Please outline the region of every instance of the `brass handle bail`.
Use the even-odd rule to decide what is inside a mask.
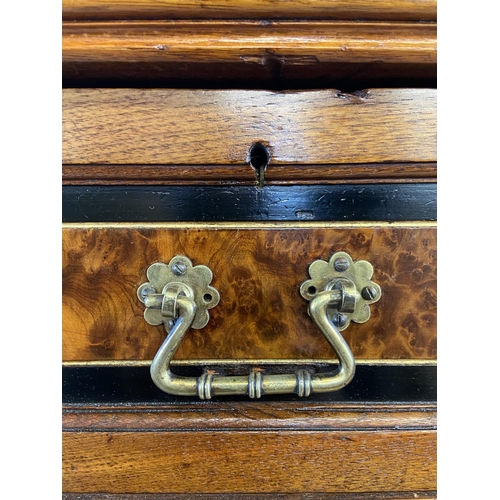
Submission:
[[[247,394],[250,398],[259,398],[263,395],[295,393],[305,398],[314,392],[318,393],[334,391],[343,388],[353,379],[355,372],[355,362],[352,352],[340,332],[349,326],[351,321],[362,323],[370,318],[370,305],[380,299],[381,293],[379,285],[371,281],[373,267],[366,261],[354,262],[346,252],[338,252],[328,261],[316,260],[309,267],[310,279],[302,283],[300,290],[302,297],[309,301],[308,313],[331,346],[338,358],[339,367],[331,372],[315,374],[303,369],[290,374],[269,374],[253,371],[247,376],[223,376],[206,371],[199,377],[182,377],[171,372],[170,363],[189,328],[202,329],[209,321],[208,310],[216,306],[220,299],[218,291],[211,286],[212,272],[208,267],[200,265],[196,266],[185,256],[175,256],[168,265],[158,262],[149,267],[147,273],[149,281],[139,287],[137,294],[146,307],[144,314],[146,321],[152,325],[164,324],[168,334],[153,360],[150,370],[153,381],[163,392],[183,396],[198,396],[203,400],[218,396]]]

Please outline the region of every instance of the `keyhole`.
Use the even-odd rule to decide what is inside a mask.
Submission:
[[[268,165],[269,161],[269,153],[267,149],[262,143],[258,142],[252,145],[249,152],[250,164],[254,169],[259,170],[264,168]]]

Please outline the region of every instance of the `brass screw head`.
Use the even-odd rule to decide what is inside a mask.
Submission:
[[[172,265],[172,272],[177,276],[181,276],[185,274],[187,269],[187,265],[182,262],[174,262]]]
[[[347,270],[349,266],[349,263],[346,257],[338,257],[334,262],[334,269],[339,272],[342,272]]]
[[[344,326],[345,326],[347,319],[346,315],[341,313],[335,313],[332,318],[332,321],[334,325],[340,328]]]
[[[363,288],[361,294],[364,300],[373,300],[376,296],[377,293],[376,292],[375,288],[370,286],[367,286]]]

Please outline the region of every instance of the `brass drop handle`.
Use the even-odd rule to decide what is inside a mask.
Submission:
[[[220,298],[218,291],[210,285],[212,278],[212,271],[204,265],[193,266],[191,260],[184,256],[175,256],[168,265],[158,262],[149,267],[147,273],[149,281],[139,287],[137,294],[146,307],[144,315],[147,322],[152,325],[164,324],[168,334],[153,360],[150,370],[153,381],[163,392],[183,396],[197,396],[204,400],[214,396],[237,395],[247,395],[251,398],[259,398],[263,395],[293,393],[306,397],[314,392],[319,393],[334,391],[343,388],[354,378],[355,362],[352,352],[340,332],[349,326],[350,321],[361,323],[370,318],[370,304],[380,299],[381,291],[380,286],[371,281],[373,267],[366,261],[353,262],[346,252],[337,252],[329,261],[317,260],[309,267],[310,279],[301,284],[300,293],[309,303],[308,313],[331,346],[338,358],[339,367],[328,373],[311,373],[304,369],[288,374],[264,374],[259,371],[253,371],[247,376],[231,376],[219,375],[206,371],[199,377],[185,377],[174,374],[170,369],[170,363],[189,328],[202,329],[209,321],[208,310],[216,306]]]

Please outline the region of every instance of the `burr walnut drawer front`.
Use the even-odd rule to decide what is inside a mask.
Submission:
[[[156,262],[168,263],[176,255],[187,255],[195,265],[204,264],[213,271],[212,285],[220,292],[220,303],[210,311],[210,319],[205,328],[191,331],[177,351],[176,359],[192,360],[215,359],[331,359],[335,356],[307,313],[307,302],[299,293],[300,284],[309,278],[308,267],[316,259],[328,260],[336,251],[344,251],[357,260],[368,260],[374,268],[373,280],[383,289],[381,299],[371,306],[371,317],[367,323],[350,325],[343,333],[357,361],[380,360],[436,360],[436,230],[434,222],[392,223],[281,223],[162,223],[66,224],[63,230],[63,360],[67,362],[90,361],[152,360],[166,335],[163,326],[150,326],[144,319],[144,306],[137,297],[137,289],[146,280],[147,267]]]

